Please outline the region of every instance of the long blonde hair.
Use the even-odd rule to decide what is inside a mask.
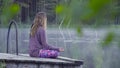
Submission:
[[[37,29],[40,27],[44,27],[42,28],[46,29],[47,22],[46,24],[47,20],[46,13],[44,12],[38,12],[35,17],[33,23],[32,28],[31,26],[30,36],[34,36],[37,31]]]

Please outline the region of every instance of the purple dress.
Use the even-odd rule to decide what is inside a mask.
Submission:
[[[59,51],[59,48],[53,47],[52,45],[48,45],[46,41],[46,37],[45,30],[41,27],[40,26],[37,30],[37,31],[35,35],[36,36],[30,37],[29,42],[29,55],[32,57],[39,57],[39,51],[42,49],[54,50]]]

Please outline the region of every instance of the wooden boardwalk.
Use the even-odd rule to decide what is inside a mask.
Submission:
[[[75,59],[65,58],[67,57],[60,57],[59,55],[59,57],[55,59],[45,58],[41,58],[29,57],[29,55],[25,54],[16,55],[12,54],[0,53],[0,61],[3,66],[3,68],[82,68],[83,62],[84,61],[79,61]]]

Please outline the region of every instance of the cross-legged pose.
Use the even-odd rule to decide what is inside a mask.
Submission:
[[[53,47],[53,46],[48,44],[46,41],[46,32],[47,20],[46,13],[44,12],[38,12],[35,17],[33,23],[31,27],[30,33],[29,46],[29,54],[31,57],[35,57],[48,58],[55,58],[60,54],[58,53],[65,50],[63,48]]]

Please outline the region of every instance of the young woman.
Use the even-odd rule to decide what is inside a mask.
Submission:
[[[35,17],[34,21],[31,27],[30,35],[29,44],[29,54],[31,57],[35,57],[50,58],[55,58],[60,54],[58,53],[65,50],[63,48],[59,48],[51,46],[52,45],[47,44],[46,39],[46,32],[47,20],[46,13],[42,12],[38,12]]]

